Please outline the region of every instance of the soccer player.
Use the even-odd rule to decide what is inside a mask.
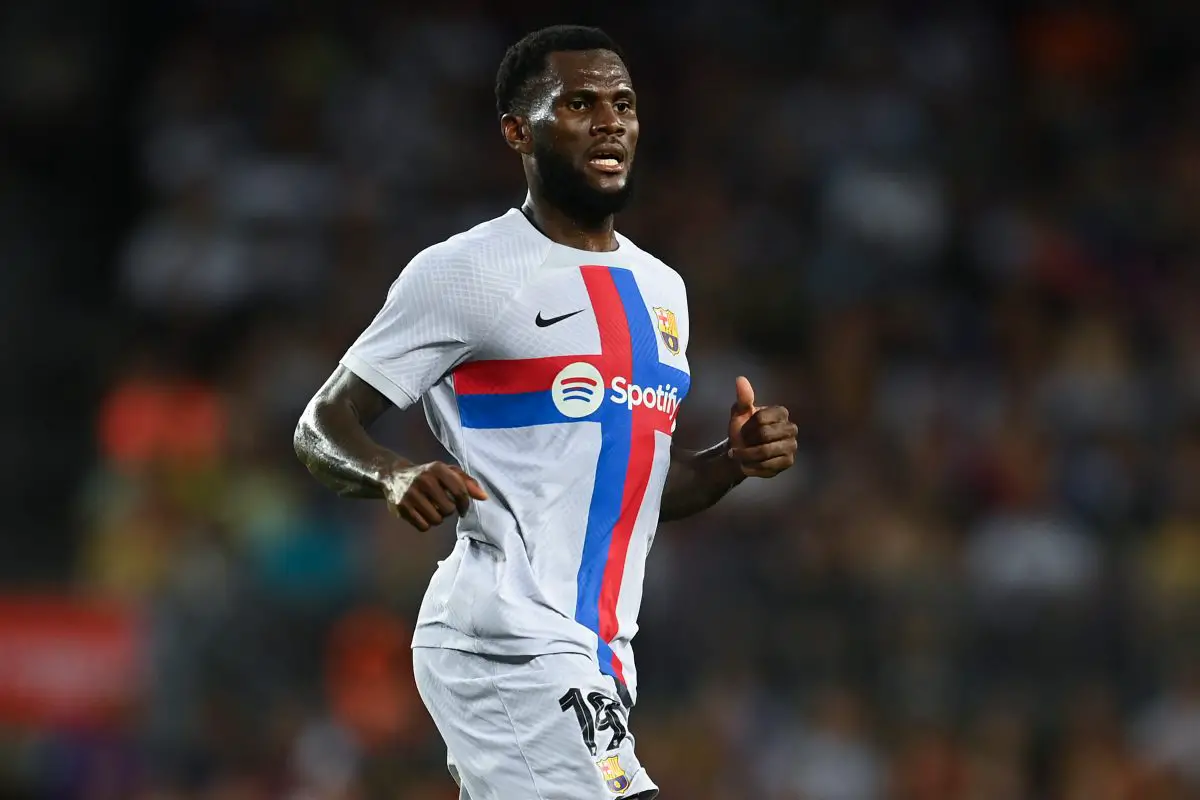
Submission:
[[[614,230],[613,218],[629,198],[639,132],[637,100],[621,51],[607,35],[594,27],[558,26],[531,33],[506,51],[496,81],[497,110],[505,144],[520,157],[529,189],[524,205],[420,252],[397,277],[381,309],[310,403],[295,430],[296,453],[316,477],[345,496],[382,498],[393,513],[423,532],[458,513],[457,542],[434,574],[420,610],[413,642],[416,685],[448,748],[448,764],[465,800],[595,800],[611,796],[653,798],[658,789],[637,759],[627,717],[637,695],[633,652],[645,560],[659,522],[687,517],[712,505],[747,476],[770,477],[793,465],[797,431],[782,406],[758,407],[748,380],[737,377],[726,440],[698,453],[671,444],[677,412],[688,391],[688,317],[684,283],[676,272]],[[390,406],[406,408],[420,399],[436,435],[456,462],[415,464],[374,442],[366,430]]]

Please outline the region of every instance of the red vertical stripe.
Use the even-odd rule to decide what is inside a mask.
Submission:
[[[625,479],[620,515],[612,531],[599,600],[599,637],[609,643],[619,632],[617,609],[628,552],[637,518],[648,484],[654,456],[654,424],[648,415],[635,410],[632,416],[632,425],[629,464]],[[605,268],[588,267],[583,269],[584,279],[594,304],[599,325],[602,349],[617,374],[632,376],[632,348],[627,313],[644,313],[643,309],[625,309],[610,271]],[[614,653],[612,666],[619,679],[624,680],[623,667]]]
[[[609,553],[600,593],[599,636],[608,643],[617,635],[619,628],[617,609],[627,556],[638,514],[642,506],[653,465],[656,427],[647,415],[634,413],[633,417],[632,438],[629,463],[625,484],[620,515],[613,529]],[[614,654],[614,668],[623,682],[622,667]]]
[[[616,285],[608,268],[600,266],[583,266],[581,271],[597,322],[602,353],[607,366],[616,374],[628,376],[632,375],[632,352],[630,334],[623,304]]]
[[[612,375],[632,376],[632,349],[629,326],[624,305],[609,269],[602,266],[584,266],[581,271],[597,320],[602,352]],[[640,479],[631,473],[626,475],[621,514],[612,532],[599,601],[599,637],[606,642],[611,641],[618,631],[616,608],[635,517],[648,480],[648,459],[647,474]],[[644,460],[645,453],[638,450],[639,413],[633,415],[633,440],[630,453],[630,462],[635,465]],[[612,666],[619,679],[624,680],[623,667],[614,653]]]

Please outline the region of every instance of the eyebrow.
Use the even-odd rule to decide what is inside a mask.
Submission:
[[[590,98],[598,97],[601,93],[601,91],[591,87],[583,87],[572,89],[564,87],[557,95],[557,99],[568,97],[584,96]],[[636,97],[636,93],[630,86],[622,86],[612,93],[618,97]]]

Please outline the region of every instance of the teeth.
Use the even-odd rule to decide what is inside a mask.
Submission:
[[[596,157],[590,160],[599,165],[615,167],[619,165],[619,161],[613,157]]]

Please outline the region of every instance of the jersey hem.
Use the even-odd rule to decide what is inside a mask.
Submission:
[[[574,653],[595,658],[594,648],[589,648],[579,643],[561,639],[555,642],[530,639],[516,639],[511,643],[502,643],[495,640],[475,637],[441,625],[418,626],[414,634],[411,645],[414,648],[432,648],[460,650],[482,655],[496,655],[509,657],[542,655],[558,653]]]
[[[411,649],[439,649],[456,650],[482,656],[525,657],[567,653],[580,655],[592,661],[597,671],[601,671],[595,644],[588,645],[562,638],[554,639],[536,639],[530,638],[514,639],[509,643],[503,643],[496,640],[471,636],[439,623],[418,624],[410,645]],[[635,705],[638,697],[637,671],[630,656],[625,684]]]

